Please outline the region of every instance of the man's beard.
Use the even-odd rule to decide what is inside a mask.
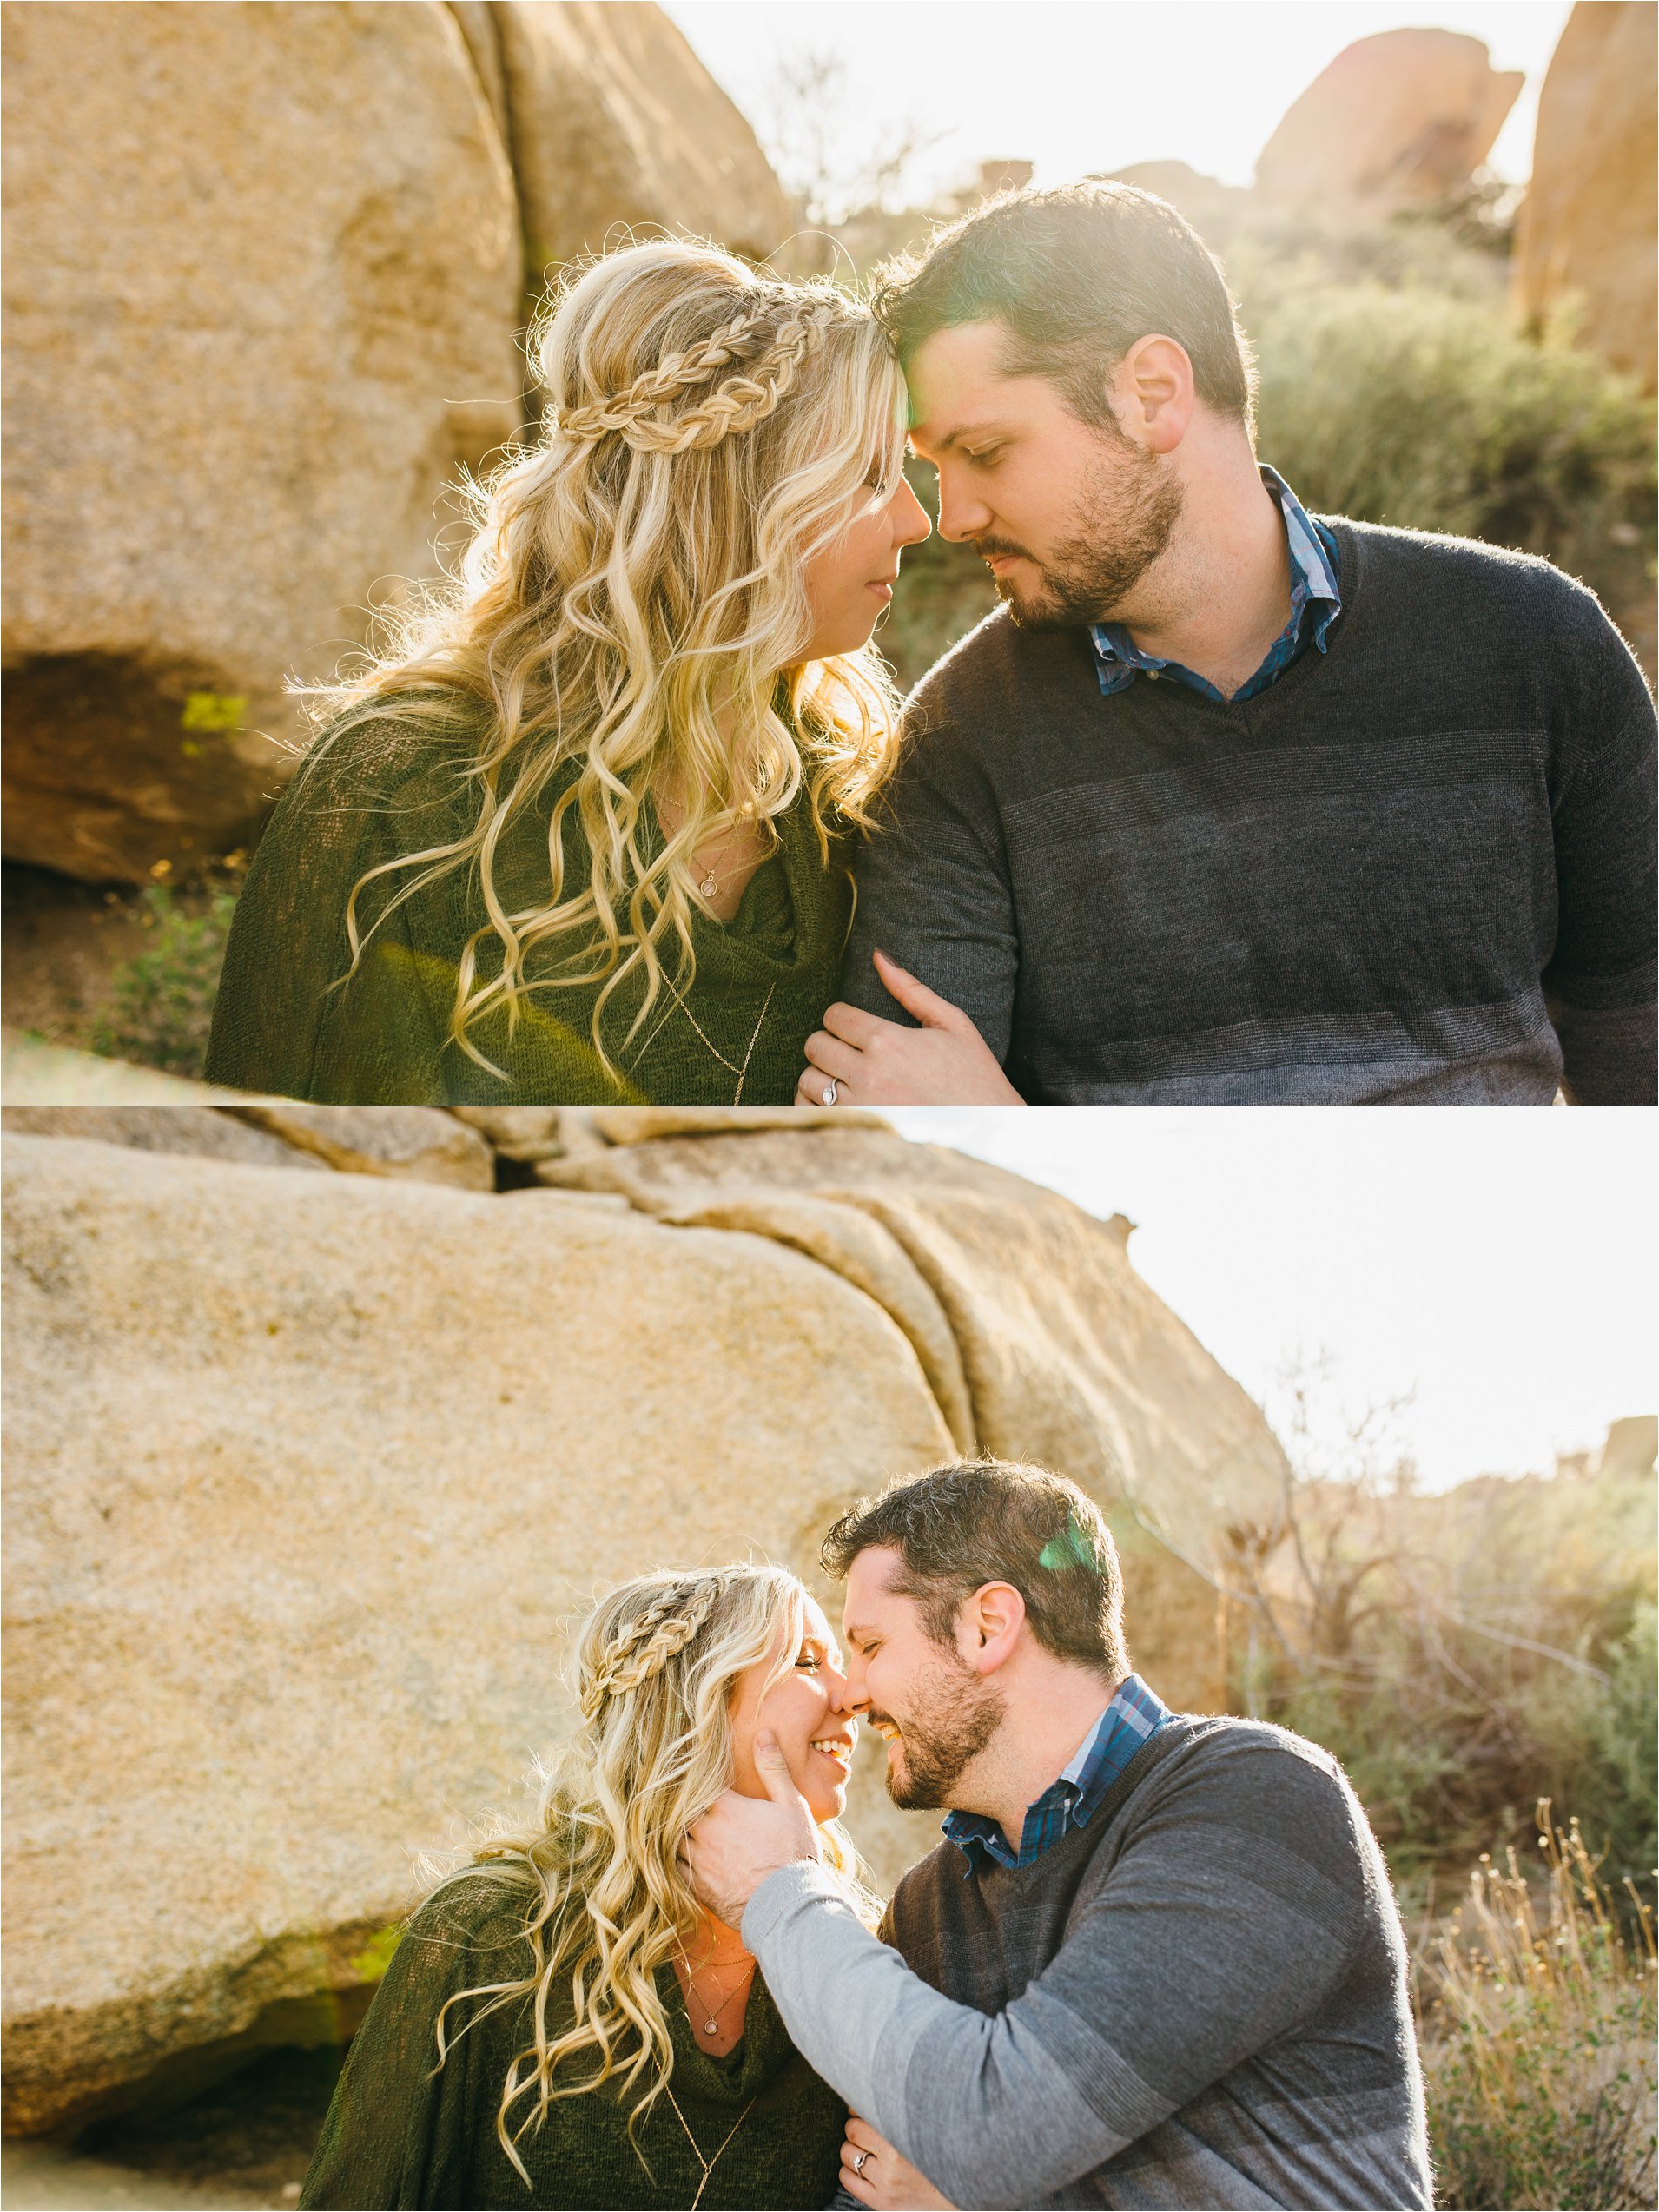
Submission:
[[[993,584],[1018,626],[1032,631],[1057,631],[1110,620],[1146,571],[1164,552],[1183,508],[1183,487],[1168,464],[1120,439],[1125,452],[1114,467],[1104,466],[1087,481],[1078,518],[1081,528],[1057,545],[1048,561],[1039,567],[1036,586],[1021,592],[1011,577],[994,577]],[[1033,557],[1009,541],[987,538],[975,542],[982,557],[1001,551]]]
[[[902,1810],[938,1808],[948,1803],[948,1793],[972,1760],[990,1744],[1002,1721],[1006,1703],[997,1686],[983,1680],[953,1655],[955,1672],[944,1668],[913,1704],[901,1730],[904,1765],[898,1775],[889,1760],[885,1784],[891,1801]],[[870,1716],[889,1721],[889,1714]]]

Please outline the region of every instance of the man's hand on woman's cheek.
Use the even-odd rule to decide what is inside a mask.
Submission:
[[[837,1001],[823,1015],[823,1027],[809,1039],[806,1048],[809,1064],[797,1086],[796,1102],[800,1105],[1023,1104],[968,1016],[877,951],[874,956],[876,970],[889,994],[923,1026],[915,1030]],[[827,1100],[825,1093],[833,1080],[836,1093]]]
[[[680,1847],[679,1861],[700,1902],[729,1926],[737,1928],[750,1898],[770,1874],[797,1862],[816,1862],[822,1859],[822,1846],[811,1812],[796,1790],[782,1753],[770,1730],[757,1735],[753,1763],[768,1794],[761,1800],[726,1791],[696,1825]]]

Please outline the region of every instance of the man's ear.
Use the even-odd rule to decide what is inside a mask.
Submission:
[[[1197,399],[1191,359],[1179,341],[1158,333],[1139,339],[1124,355],[1113,379],[1112,400],[1121,429],[1146,451],[1159,453],[1172,452],[1186,435]]]
[[[1015,1647],[1026,1619],[1026,1605],[1021,1592],[1010,1583],[999,1581],[985,1584],[964,1601],[958,1616],[958,1643],[967,1664],[977,1673],[988,1675],[1005,1663]]]

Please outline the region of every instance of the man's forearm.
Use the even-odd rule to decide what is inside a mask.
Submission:
[[[1094,2169],[1164,2112],[1147,2096],[1141,2113],[1126,2113],[1127,2130],[1112,2129],[1071,2086],[1031,2027],[954,2004],[925,1984],[859,1923],[831,1875],[818,1865],[802,1864],[771,1875],[757,1891],[743,1917],[743,1932],[796,2045],[816,2071],[955,2203],[967,2208],[1027,2202]]]

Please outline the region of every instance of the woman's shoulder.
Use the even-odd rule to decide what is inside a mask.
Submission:
[[[523,1946],[528,1957],[528,1925],[538,1894],[534,1884],[487,1863],[447,1878],[428,1894],[410,1916],[401,1940],[464,1954],[475,1962],[481,1952],[505,1953]]]
[[[304,812],[405,805],[457,805],[464,799],[490,717],[484,703],[462,692],[424,690],[354,704],[321,730],[300,760],[285,796]]]

